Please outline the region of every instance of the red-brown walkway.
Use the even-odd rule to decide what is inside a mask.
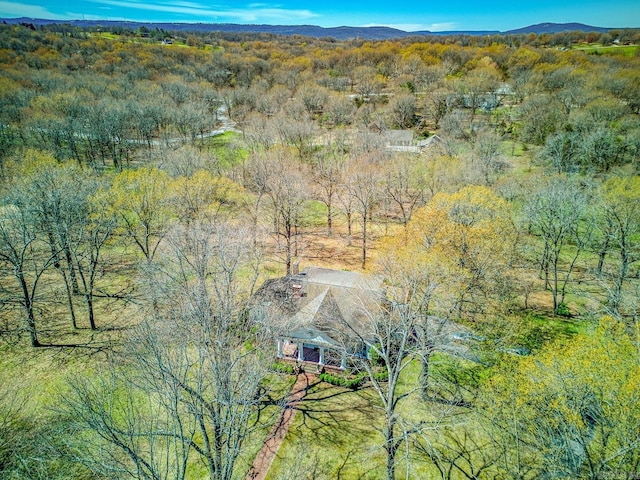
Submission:
[[[314,380],[315,376],[301,372],[298,375],[285,406],[278,420],[265,440],[261,449],[258,453],[246,477],[246,480],[264,480],[269,469],[292,422],[297,411],[297,405],[305,395],[309,387],[310,380]]]

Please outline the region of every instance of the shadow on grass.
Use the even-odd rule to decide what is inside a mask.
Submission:
[[[300,435],[312,434],[317,443],[340,446],[349,446],[355,439],[370,435],[377,420],[371,398],[365,394],[366,390],[351,390],[339,387],[320,388],[321,381],[310,386],[316,390],[311,392],[295,406],[301,416],[301,423],[296,427]]]
[[[95,340],[92,334],[87,340],[75,342],[71,341],[49,342],[41,342],[38,346],[33,349],[34,353],[40,352],[43,355],[52,354],[52,358],[62,363],[73,360],[94,358],[98,355],[104,355],[105,357],[112,353],[117,343],[110,339],[104,340]]]

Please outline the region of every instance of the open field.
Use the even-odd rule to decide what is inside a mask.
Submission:
[[[640,48],[640,46],[636,45],[607,45],[609,46],[596,45],[590,44],[592,45],[580,45],[574,48],[583,51],[590,54],[623,55],[621,56],[631,57],[635,56]]]

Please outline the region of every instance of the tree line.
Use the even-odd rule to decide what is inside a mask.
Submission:
[[[599,55],[497,41],[464,46],[449,38],[373,42],[249,36],[238,41],[222,37],[196,45],[167,45],[99,32],[69,32],[2,25],[0,31],[1,222],[0,227],[0,339],[5,345],[74,347],[73,335],[107,337],[109,328],[122,328],[92,374],[71,381],[54,426],[76,435],[49,430],[49,446],[78,464],[77,478],[189,478],[202,473],[221,480],[241,476],[249,447],[263,432],[278,406],[269,372],[269,340],[280,326],[253,322],[249,301],[262,279],[293,273],[295,261],[322,262],[335,253],[351,268],[383,276],[391,307],[370,314],[375,335],[365,338],[387,376],[378,377],[371,362],[353,358],[353,367],[366,373],[377,396],[379,444],[384,454],[384,476],[393,480],[415,455],[445,478],[520,478],[637,476],[637,444],[638,274],[640,222],[638,57]],[[2,467],[14,475],[35,475],[37,458],[53,458],[28,439],[37,427],[20,425],[24,410],[13,390],[0,413]],[[473,341],[467,352],[444,341],[450,321],[466,326]],[[567,339],[549,324],[568,317],[584,331]],[[410,145],[395,145],[391,131],[412,131]],[[234,132],[208,137],[222,123]],[[525,346],[531,357],[504,354]],[[542,326],[528,323],[532,315],[542,314]],[[432,138],[431,146],[412,148],[423,138]],[[416,418],[409,409],[417,404],[423,417]]]

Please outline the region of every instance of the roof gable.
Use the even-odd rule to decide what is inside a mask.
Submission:
[[[320,343],[337,346],[344,345],[354,340],[353,336],[364,335],[371,328],[370,321],[373,316],[379,313],[383,297],[380,278],[373,276],[368,276],[359,273],[311,267],[299,274],[268,281],[259,290],[260,298],[254,299],[254,305],[263,311],[269,311],[263,318],[277,334],[306,341],[316,337]]]

